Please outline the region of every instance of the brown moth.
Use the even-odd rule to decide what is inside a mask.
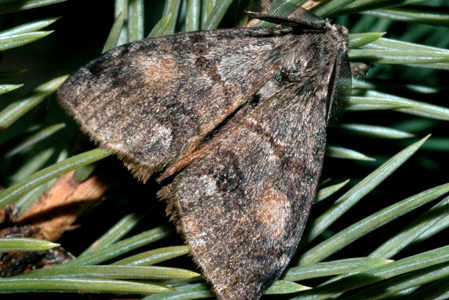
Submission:
[[[332,114],[346,103],[351,87],[351,72],[348,60],[348,34],[345,28],[304,12],[294,17],[279,17],[258,13],[250,13],[255,17],[285,26],[231,29],[183,33],[137,41],[117,48],[92,61],[69,77],[59,91],[59,101],[89,135],[102,146],[115,150],[135,176],[145,181],[155,173],[162,186],[158,195],[168,201],[168,210],[191,248],[191,254],[220,299],[258,299],[267,287],[282,274],[294,253],[305,225],[320,175],[325,148],[327,126]]]

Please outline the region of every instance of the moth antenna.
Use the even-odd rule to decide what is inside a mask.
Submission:
[[[354,78],[357,79],[361,80],[365,79],[365,78],[370,67],[370,65],[363,63],[359,64],[351,64],[351,72]]]
[[[325,28],[325,20],[319,17],[307,10],[289,1],[273,0],[271,1],[267,0],[264,0],[250,7],[246,12],[248,16],[265,21],[291,27],[305,27],[320,30]]]
[[[337,57],[333,67],[332,77],[330,81],[328,93],[329,101],[328,100],[327,119],[330,125],[338,119],[343,112],[349,100],[352,83],[352,74],[351,70],[352,66],[350,65],[349,60],[347,53],[343,52]]]

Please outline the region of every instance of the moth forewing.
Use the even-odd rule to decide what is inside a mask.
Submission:
[[[241,30],[237,29],[184,33],[138,41],[121,46],[92,61],[70,76],[58,91],[59,102],[78,122],[86,133],[103,146],[115,150],[137,177],[145,181],[155,172],[159,172],[172,165],[192,152],[208,134],[257,92],[273,73],[265,63],[271,54],[272,30],[261,28],[257,30]],[[253,44],[256,39],[259,47],[245,47]]]
[[[330,110],[346,99],[349,91],[342,89],[342,83],[347,84],[346,72],[350,70],[345,55],[347,38],[336,25],[327,24],[327,31],[303,33],[296,29],[292,32],[284,35],[278,46],[281,57],[276,62],[279,68],[257,93],[258,104],[245,105],[204,146],[197,157],[174,178],[173,182],[162,190],[160,195],[171,202],[176,211],[181,229],[191,247],[194,258],[213,287],[220,299],[258,299],[269,285],[280,276],[294,253],[305,225],[307,217],[315,192],[322,165],[326,136],[325,129],[329,120]]]

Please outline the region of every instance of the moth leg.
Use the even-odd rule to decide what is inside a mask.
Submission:
[[[361,64],[351,64],[351,72],[354,78],[359,79],[365,79],[371,65],[363,63]]]

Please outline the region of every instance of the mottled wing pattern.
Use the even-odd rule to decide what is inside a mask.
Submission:
[[[69,77],[58,93],[59,100],[81,125],[82,129],[102,145],[116,150],[136,176],[145,180],[154,172],[174,163],[192,151],[204,137],[247,100],[271,77],[276,64],[271,58],[276,52],[277,35],[282,35],[282,30],[264,29],[232,30],[185,33],[138,41],[116,48],[88,64]]]
[[[260,99],[259,105],[246,105],[200,150],[196,159],[176,176],[171,184],[161,190],[160,196],[171,201],[171,211],[188,241],[195,259],[214,288],[219,298],[229,300],[258,299],[269,285],[280,276],[294,253],[305,225],[309,210],[314,197],[324,154],[329,104],[332,100],[336,69],[341,64],[338,50],[333,55],[326,52],[332,35],[317,35],[306,37],[302,35],[286,37],[284,41],[283,62],[275,79],[269,81],[257,92]],[[316,48],[306,54],[294,53],[294,43]],[[316,64],[325,57],[329,60],[328,67],[316,68]]]
[[[162,191],[161,195],[172,200],[181,216],[180,225],[189,242],[194,258],[203,269],[204,273],[213,284],[218,295],[223,299],[256,299],[280,274],[288,263],[295,250],[305,223],[320,173],[325,146],[325,103],[312,101],[299,97],[290,101],[279,102],[274,99],[237,124],[231,131],[215,139],[204,153],[177,176],[173,184]]]

